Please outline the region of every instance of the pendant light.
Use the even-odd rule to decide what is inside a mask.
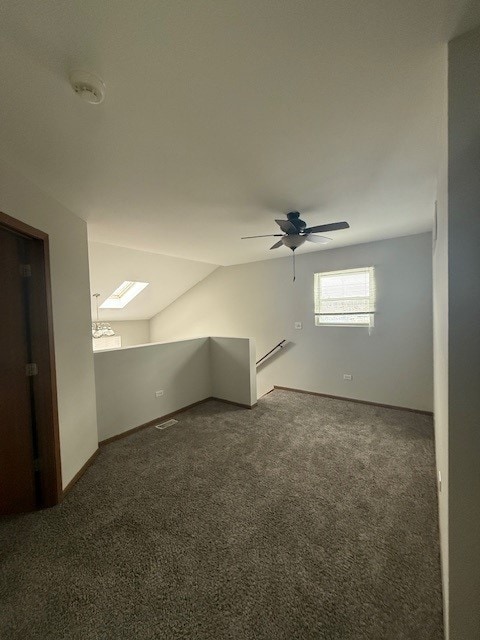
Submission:
[[[109,337],[115,335],[115,333],[111,326],[108,322],[99,322],[99,314],[98,299],[100,295],[98,292],[92,295],[96,300],[96,322],[92,322],[92,337],[94,338]]]

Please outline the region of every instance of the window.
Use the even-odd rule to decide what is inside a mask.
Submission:
[[[314,288],[315,322],[316,326],[327,325],[362,326],[369,327],[373,326],[375,307],[375,286],[374,267],[363,268],[314,274]]]
[[[107,309],[119,309],[123,308],[145,288],[149,283],[144,282],[124,281],[100,306],[100,308]]]

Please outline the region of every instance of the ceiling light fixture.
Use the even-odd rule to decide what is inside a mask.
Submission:
[[[107,336],[109,337],[115,335],[115,333],[111,326],[108,322],[99,322],[99,314],[98,299],[100,295],[98,292],[92,295],[96,300],[96,322],[92,322],[92,338],[99,338]]]
[[[72,87],[76,94],[80,96],[85,101],[91,104],[99,104],[104,100],[106,88],[104,82],[99,77],[92,73],[80,70],[72,70],[69,76],[69,79]]]

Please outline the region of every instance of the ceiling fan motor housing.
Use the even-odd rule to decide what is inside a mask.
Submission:
[[[300,213],[297,211],[294,211],[287,213],[287,218],[290,222],[290,223],[294,225],[298,232],[300,232],[306,227],[306,223],[302,220],[300,218]]]

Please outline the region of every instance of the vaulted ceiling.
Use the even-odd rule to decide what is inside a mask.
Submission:
[[[99,309],[99,320],[133,320],[150,319],[184,293],[215,270],[217,265],[177,258],[169,256],[100,243],[89,242],[90,279],[91,293],[99,293],[99,306],[120,285],[125,281],[136,281],[149,283],[147,287],[122,309]],[[92,299],[92,320],[96,317],[95,303]]]
[[[335,246],[424,231],[431,227],[445,97],[447,39],[480,21],[479,3],[468,0],[229,0],[167,1],[29,0],[6,0],[0,7],[0,111],[0,155],[88,222],[91,240],[217,264],[229,264],[273,257],[268,239],[241,241],[240,236],[276,232],[274,217],[293,208],[301,211],[310,225],[339,220],[350,221],[351,230],[332,233]],[[99,73],[108,87],[105,102],[94,107],[81,101],[70,88],[67,74],[75,67]]]

